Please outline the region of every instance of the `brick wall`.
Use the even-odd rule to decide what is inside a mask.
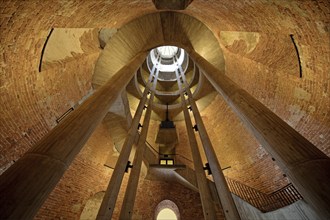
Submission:
[[[96,193],[100,191],[105,191],[112,174],[112,169],[105,167],[104,163],[108,155],[113,153],[113,144],[106,126],[103,122],[93,134],[77,157],[73,162],[63,177],[39,211],[35,219],[79,219],[81,213],[88,199]],[[134,214],[138,219],[152,219],[157,205],[163,200],[167,199],[171,200],[177,204],[180,211],[181,219],[203,219],[203,214],[199,194],[181,185],[176,183],[153,181],[145,180],[141,179],[139,183],[137,195],[135,203]],[[124,178],[113,216],[114,219],[118,219],[129,175],[126,173]]]
[[[172,201],[178,206],[180,213],[181,219],[204,219],[203,215],[202,206],[200,200],[199,194],[185,187],[180,184],[175,183],[165,182],[151,181],[145,180],[139,183],[138,195],[135,201],[136,206],[134,209],[135,215],[141,219],[153,219],[157,205],[162,201],[167,199]]]
[[[272,158],[262,147],[240,121],[233,111],[227,105],[223,99],[218,95],[212,104],[207,107],[203,113],[203,120],[205,123],[212,143],[218,156],[222,168],[230,166],[231,168],[225,170],[224,174],[231,178],[239,181],[251,187],[266,193],[269,193],[282,187],[288,184],[287,178],[283,177],[283,173],[272,159]],[[220,108],[223,111],[219,111]]]
[[[1,156],[0,161],[1,173],[38,141],[51,129],[56,125],[55,120],[85,96],[91,89],[91,79],[98,54],[98,47],[90,48],[95,39],[85,34],[82,39],[82,48],[86,53],[80,55],[74,59],[70,58],[63,60],[52,68],[46,70],[39,73],[38,70],[42,48],[51,28],[66,28],[70,27],[79,28],[88,28],[118,26],[139,15],[140,11],[134,9],[139,5],[142,11],[148,11],[152,6],[152,2],[146,7],[144,2],[133,5],[116,5],[104,3],[73,1],[75,2],[25,1],[5,1],[1,3],[0,10],[0,43],[0,48],[1,95],[0,99],[1,105],[0,112],[1,118],[0,135],[0,150]],[[112,17],[108,15],[109,11],[113,11]]]
[[[113,143],[107,129],[106,125],[102,123],[97,128],[82,150],[78,155],[50,195],[37,214],[36,219],[78,219],[89,197],[100,191],[105,190],[112,173],[112,169],[105,167],[104,164],[108,155],[113,153]]]
[[[237,83],[273,111],[325,153],[330,156],[330,142],[329,133],[330,129],[329,102],[329,80],[328,75],[330,55],[329,21],[328,16],[330,12],[330,3],[325,1],[294,1],[284,4],[276,1],[258,2],[251,2],[239,1],[234,4],[228,1],[216,2],[206,11],[209,13],[200,13],[199,8],[208,7],[208,2],[198,1],[192,3],[187,13],[192,14],[206,23],[217,36],[222,47],[226,61],[226,74]],[[242,55],[241,53],[229,51],[222,43],[221,36],[223,31],[236,31],[257,32],[265,35],[268,40],[261,41],[261,49],[256,48],[250,55]],[[293,34],[299,51],[302,64],[303,77],[299,79],[297,64],[290,63],[296,67],[296,74],[292,74],[292,67],[288,61],[293,54],[289,47],[289,34]],[[272,65],[264,65],[266,60],[272,60]]]

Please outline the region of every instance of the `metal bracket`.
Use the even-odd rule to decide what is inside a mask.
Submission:
[[[205,167],[203,167],[203,169],[208,171],[208,175],[211,175],[212,173],[208,162],[207,164],[206,162]]]
[[[56,120],[57,123],[61,123],[59,122],[61,121],[70,113],[74,110],[74,107],[72,107],[64,113],[57,119]]]
[[[227,166],[229,167],[222,168],[222,172],[223,171],[227,169],[231,168],[231,166]]]
[[[192,127],[195,131],[198,131],[198,127],[197,124]]]
[[[130,161],[128,161],[125,169],[125,172],[128,173],[128,169],[131,168],[133,168],[133,164],[132,166]]]

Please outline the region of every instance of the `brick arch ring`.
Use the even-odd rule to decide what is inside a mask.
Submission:
[[[175,214],[178,220],[180,220],[180,215],[178,206],[172,201],[170,200],[164,200],[160,202],[157,206],[155,210],[155,212],[154,219],[156,220],[158,215],[160,212],[161,211],[166,208],[171,209]]]

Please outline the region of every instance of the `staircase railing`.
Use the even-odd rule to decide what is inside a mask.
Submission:
[[[290,183],[282,188],[272,193],[268,194],[263,193],[238,181],[232,179],[228,177],[225,177],[230,190],[234,194],[247,202],[256,208],[263,212],[269,212],[289,205],[299,200],[303,199],[303,198],[294,186]],[[182,155],[178,154],[172,154],[183,159],[193,164],[193,161],[186,157]],[[156,153],[156,154],[161,155],[150,143],[146,142],[146,145]]]
[[[275,210],[289,205],[299,200],[303,199],[303,198],[294,186],[290,183],[284,187],[270,194],[266,194],[230,178],[226,177],[229,188],[231,192],[260,210],[263,212],[267,212]]]
[[[182,158],[178,160],[182,161],[180,160],[183,159],[188,162],[192,164],[193,164],[193,161],[190,159],[180,154],[176,154],[178,153],[174,154],[167,154],[165,155],[174,156],[177,158],[175,159]],[[148,147],[156,154],[160,156],[164,156],[165,154],[162,154],[157,151],[150,143],[146,141],[147,142],[145,142]]]

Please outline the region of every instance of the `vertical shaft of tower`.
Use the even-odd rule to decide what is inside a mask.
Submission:
[[[208,135],[200,114],[194,99],[192,98],[192,94],[189,88],[189,86],[186,80],[184,73],[181,73],[182,80],[186,87],[186,91],[188,98],[196,123],[200,137],[206,156],[207,157],[212,174],[215,184],[226,218],[227,219],[239,220],[240,217],[234,202],[230,191],[224,176],[219,162]],[[180,73],[182,70],[180,68]]]
[[[100,208],[98,212],[97,219],[100,220],[107,219],[111,219],[116,203],[122,180],[124,176],[127,164],[136,136],[138,132],[138,128],[139,122],[141,118],[143,110],[145,106],[149,90],[148,88],[150,84],[156,68],[153,68],[149,78],[145,89],[142,97],[140,101],[135,114],[130,128],[117,161],[109,183],[104,197]]]
[[[107,113],[111,105],[128,82],[146,57],[145,52],[137,56],[120,70],[105,84],[101,87],[90,97],[56,127],[52,130],[35,146],[5,172],[0,179],[0,211],[2,219],[32,219],[71,163],[76,156],[80,151],[94,130],[99,124]]]
[[[197,65],[217,91],[222,95],[225,100],[249,130],[254,134],[256,138],[273,158],[277,161],[277,163],[299,191],[307,202],[325,219],[330,219],[330,189],[329,185],[330,179],[330,159],[320,150],[260,102],[254,98],[206,60],[194,51],[191,51],[190,55]]]
[[[206,178],[201,157],[196,138],[194,133],[192,123],[188,111],[185,98],[184,97],[182,89],[182,86],[178,72],[176,70],[176,76],[180,93],[180,94],[185,122],[188,136],[192,154],[193,159],[196,178],[199,192],[202,204],[204,217],[207,220],[212,220],[216,219],[215,206],[212,197],[207,178]]]
[[[148,130],[151,114],[154,95],[154,91],[156,87],[158,76],[158,69],[156,69],[156,73],[153,79],[153,86],[150,92],[151,92],[146,112],[144,118],[142,130],[139,139],[138,144],[133,163],[133,167],[130,174],[125,194],[120,214],[120,219],[127,220],[132,218],[135,199],[138,185],[144,152],[145,152],[146,145],[145,143],[148,132]]]

